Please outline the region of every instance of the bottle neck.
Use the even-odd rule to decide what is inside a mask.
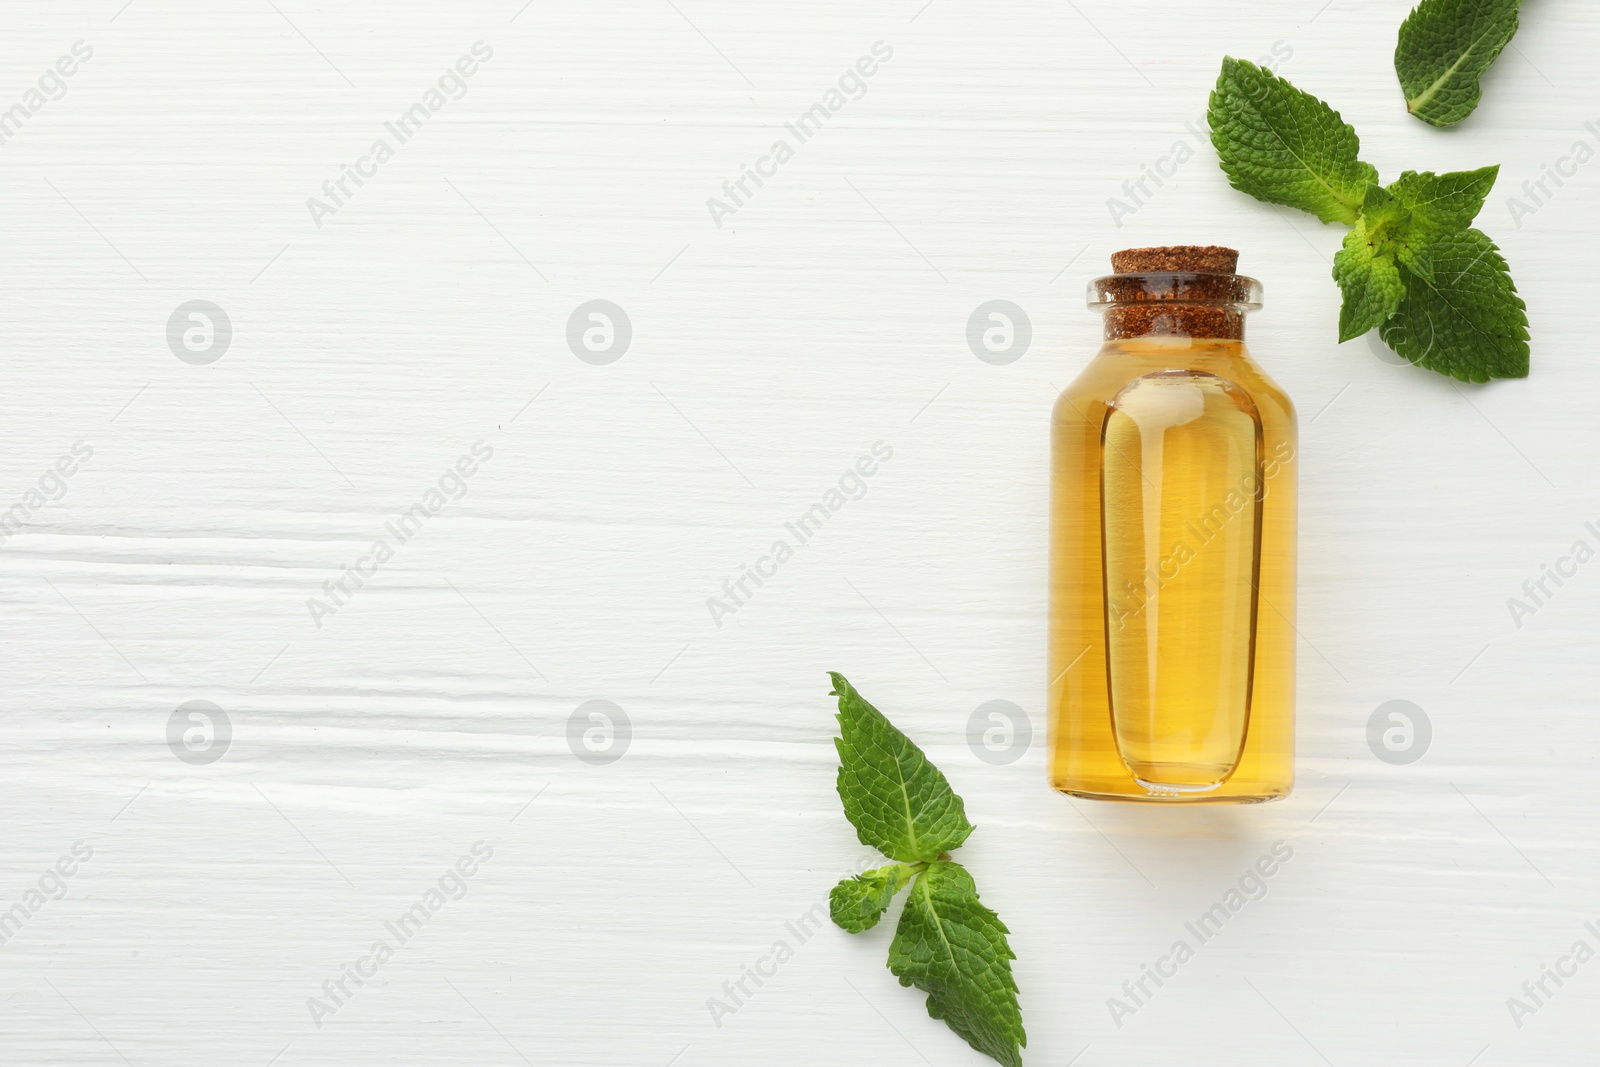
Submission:
[[[1238,274],[1164,270],[1122,273],[1096,279],[1089,285],[1088,304],[1103,313],[1105,339],[1110,340],[1162,337],[1243,341],[1245,315],[1261,306],[1261,283]]]
[[[1245,313],[1231,306],[1158,302],[1151,303],[1112,304],[1104,309],[1104,336],[1106,340],[1122,340],[1149,337],[1182,337],[1198,339],[1244,340]]]

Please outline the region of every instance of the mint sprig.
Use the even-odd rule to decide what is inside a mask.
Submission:
[[[1377,170],[1359,159],[1360,143],[1354,131],[1331,107],[1252,63],[1227,57],[1210,100],[1211,138],[1231,185],[1260,199],[1308,211],[1325,221],[1352,225],[1334,262],[1333,275],[1343,294],[1338,336],[1341,343],[1378,328],[1385,343],[1414,364],[1469,383],[1529,374],[1527,313],[1497,246],[1483,233],[1471,227],[1498,175],[1498,166],[1441,174],[1407,171],[1387,186],[1380,185]]]
[[[1009,1067],[1021,1067],[1021,1049],[1026,1043],[1005,924],[981,902],[970,874],[947,855],[975,829],[965,816],[964,803],[920,749],[839,674],[832,672],[841,736],[834,741],[840,758],[837,786],[846,817],[855,826],[859,839],[898,862],[844,879],[829,892],[832,921],[852,934],[875,927],[901,888],[911,887],[889,948],[888,967],[904,986],[914,986],[926,993],[929,1016],[940,1019],[978,1051]]]
[[[1401,25],[1393,63],[1410,113],[1430,125],[1441,127],[1456,124],[1472,113],[1482,98],[1481,77],[1499,56],[1518,29],[1520,0],[1422,0]]]

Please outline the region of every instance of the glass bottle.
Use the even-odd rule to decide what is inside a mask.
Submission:
[[[1089,305],[1103,313],[1105,344],[1055,404],[1053,415],[1049,658],[1050,780],[1054,788],[1076,796],[1157,802],[1255,802],[1285,797],[1292,787],[1295,629],[1296,421],[1291,401],[1257,364],[1244,345],[1244,315],[1261,307],[1261,283],[1235,273],[1237,252],[1211,245],[1132,249],[1112,255],[1113,274],[1090,283]]]

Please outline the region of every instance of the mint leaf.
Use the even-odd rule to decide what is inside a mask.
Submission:
[[[1393,252],[1379,247],[1370,239],[1363,219],[1346,236],[1342,250],[1335,256],[1333,276],[1340,287],[1344,298],[1339,320],[1339,339],[1341,343],[1362,335],[1386,322],[1399,307],[1404,290],[1399,265]]]
[[[1384,187],[1373,184],[1366,187],[1360,219],[1344,238],[1343,247],[1334,260],[1333,276],[1344,296],[1339,322],[1339,339],[1341,343],[1362,335],[1388,320],[1398,307],[1403,291],[1397,252],[1400,245],[1397,235],[1409,231],[1413,215]]]
[[[859,933],[876,925],[896,894],[920,868],[905,864],[893,864],[874,870],[870,870],[842,880],[830,891],[830,915],[834,923],[850,933]]]
[[[1425,280],[1433,279],[1433,246],[1436,240],[1458,234],[1476,217],[1497,178],[1499,169],[1497,165],[1474,170],[1440,174],[1406,171],[1383,191],[1388,200],[1382,215],[1384,238],[1393,250],[1399,263]],[[1362,219],[1379,221],[1369,202]]]
[[[1422,0],[1401,26],[1393,62],[1411,115],[1439,128],[1455,124],[1470,115],[1482,97],[1480,77],[1496,59],[1518,29],[1519,0]]]
[[[888,967],[902,983],[926,991],[929,1016],[943,1020],[975,1049],[1010,1067],[1021,1067],[1020,1048],[1026,1044],[1006,927],[979,899],[971,876],[945,852],[960,845],[972,831],[959,797],[921,751],[856,691],[841,674],[832,673],[842,736],[835,741],[841,759],[837,790],[861,840],[902,861],[842,880],[830,891],[830,913],[834,923],[854,934],[875,926],[901,887],[915,877],[889,950]]]
[[[1253,63],[1225,57],[1208,109],[1211,138],[1222,168],[1235,188],[1259,199],[1308,211],[1325,222],[1354,223],[1359,216],[1367,185],[1378,183],[1377,170],[1358,159],[1359,138],[1330,106]]]
[[[929,1016],[943,1020],[976,1050],[1009,1067],[1021,1067],[1020,1048],[1027,1045],[1010,961],[1015,958],[1006,939],[1007,929],[995,913],[980,902],[972,877],[955,861],[938,861],[930,865],[914,882],[889,951],[889,968],[903,984],[926,991]]]
[[[1402,267],[1404,295],[1396,312],[1379,330],[1382,340],[1410,362],[1466,382],[1483,382],[1493,378],[1526,377],[1530,369],[1526,312],[1504,261],[1493,241],[1476,228],[1436,237],[1431,243],[1433,276],[1430,280]]]
[[[841,674],[831,673],[838,701],[841,736],[834,741],[841,761],[836,784],[847,817],[855,827],[860,841],[901,862],[929,861],[960,845],[975,828],[965,817],[963,800],[953,792],[943,774],[927,760],[923,752],[858,693]]]
[[[1433,249],[1438,238],[1452,236],[1453,232],[1435,233],[1420,227],[1410,227],[1403,240],[1393,242],[1398,263],[1425,281],[1432,281],[1434,277],[1433,264]]]
[[[1360,218],[1356,221],[1356,227],[1369,233],[1373,240],[1386,240],[1406,230],[1412,221],[1412,212],[1396,197],[1384,187],[1372,183],[1365,188]]]
[[[1400,178],[1386,187],[1386,191],[1411,212],[1416,221],[1431,229],[1459,229],[1467,226],[1479,213],[1498,176],[1499,166],[1495,165],[1474,170],[1444,173],[1404,171]]]

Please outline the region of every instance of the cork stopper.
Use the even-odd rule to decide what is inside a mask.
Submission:
[[[1235,250],[1221,246],[1166,246],[1129,249],[1112,253],[1111,261],[1114,272],[1120,274],[1152,272],[1186,272],[1216,274],[1232,274],[1236,272],[1239,253]]]
[[[1105,338],[1116,339],[1150,336],[1184,336],[1203,339],[1243,339],[1244,312],[1260,305],[1260,284],[1236,274],[1239,253],[1230,247],[1212,246],[1163,246],[1128,249],[1111,254],[1114,273],[1091,284],[1091,304],[1105,309]]]

